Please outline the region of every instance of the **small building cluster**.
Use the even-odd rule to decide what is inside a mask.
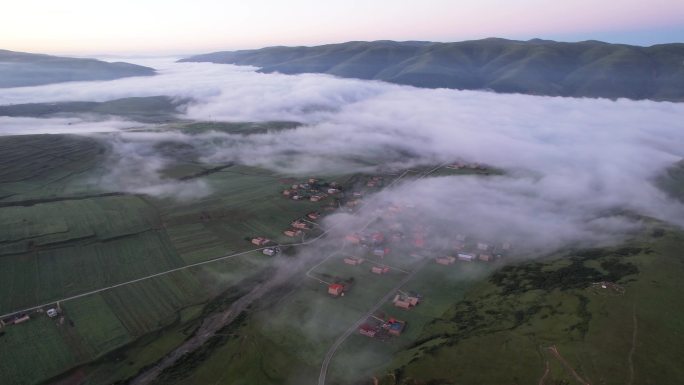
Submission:
[[[361,265],[364,261],[364,259],[362,258],[351,256],[349,257],[345,257],[343,261],[344,261],[344,263],[349,265],[356,266]]]
[[[385,339],[392,336],[398,337],[402,334],[406,327],[406,322],[390,316],[387,320],[382,320],[376,317],[373,317],[360,326],[358,330],[360,334],[370,338]]]
[[[392,302],[396,307],[408,310],[416,306],[421,302],[422,298],[420,295],[411,293],[405,293],[399,292],[401,293],[396,294]]]
[[[16,314],[0,319],[0,328],[26,323],[32,319],[30,314],[28,312],[24,313],[20,313]],[[43,308],[38,308],[33,311],[33,315],[37,314],[41,314],[45,313],[48,317],[52,319],[57,317],[63,313],[58,303],[55,307]]]
[[[255,238],[251,238],[250,241],[251,243],[257,246],[265,246],[272,242],[271,241],[270,239],[263,237],[253,237]]]
[[[301,236],[305,231],[312,230],[314,225],[315,225],[314,221],[320,218],[321,214],[315,211],[307,213],[305,216],[294,220],[290,225],[290,227],[283,231],[284,235],[292,238]]]
[[[439,257],[434,260],[439,264],[444,265],[450,265],[455,263],[456,260],[457,259],[452,256],[446,256],[442,257]]]
[[[270,247],[262,250],[263,255],[272,256],[276,255],[280,252],[280,248],[278,247]]]
[[[312,202],[318,202],[332,195],[336,195],[342,192],[342,188],[335,182],[324,182],[315,178],[310,178],[305,182],[295,183],[281,192],[283,196],[289,199],[298,201],[301,200],[308,200]]]
[[[374,188],[383,186],[384,178],[381,176],[373,176],[366,182],[366,187],[370,187]]]

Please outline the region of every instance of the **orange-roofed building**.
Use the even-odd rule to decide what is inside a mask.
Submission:
[[[336,283],[328,286],[328,292],[330,295],[337,296],[341,296],[344,291],[344,285]]]

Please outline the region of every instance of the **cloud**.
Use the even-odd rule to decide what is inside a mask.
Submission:
[[[107,190],[118,191],[123,191],[185,201],[201,198],[211,194],[211,188],[207,183],[200,179],[185,181],[180,181],[163,176],[163,170],[178,161],[172,154],[165,154],[158,148],[159,138],[154,137],[150,140],[146,140],[142,137],[138,137],[135,141],[125,140],[120,133],[102,137],[110,149],[108,159],[105,166],[107,170],[106,174],[98,178],[100,187]]]
[[[288,120],[304,123],[298,129],[248,135],[233,135],[217,132],[190,135],[176,132],[139,133],[122,131],[117,137],[120,157],[133,159],[134,164],[150,163],[139,172],[146,172],[142,185],[127,179],[130,169],[121,163],[114,167],[114,179],[143,193],[166,194],[178,191],[187,198],[209,193],[209,186],[192,185],[187,194],[176,184],[168,184],[158,173],[168,159],[155,150],[154,142],[169,141],[194,146],[205,163],[237,162],[269,168],[287,174],[321,174],[375,171],[379,165],[386,169],[399,169],[450,162],[458,159],[479,162],[506,170],[507,176],[484,179],[468,177],[429,178],[380,193],[376,199],[393,200],[414,196],[435,220],[449,220],[478,232],[495,234],[512,229],[530,241],[544,234],[543,242],[558,247],[582,240],[604,242],[633,229],[638,223],[619,213],[632,212],[684,225],[684,207],[659,190],[652,182],[663,170],[684,157],[684,104],[621,100],[556,98],[441,89],[432,90],[319,75],[260,74],[251,68],[201,63],[180,63],[163,65],[158,76],[101,82],[63,84],[0,90],[0,104],[76,100],[107,100],[121,97],[163,95],[195,99],[186,112],[189,119],[223,121],[255,121]]]

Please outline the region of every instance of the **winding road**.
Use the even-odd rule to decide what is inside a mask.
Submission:
[[[329,365],[337,350],[351,334],[352,334],[370,317],[381,307],[405,284],[412,279],[415,275],[429,260],[425,259],[412,271],[407,275],[394,287],[389,291],[370,309],[341,335],[336,340],[327,352],[322,364],[319,375],[318,385],[325,385]]]

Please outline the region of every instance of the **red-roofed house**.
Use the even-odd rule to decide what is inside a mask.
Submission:
[[[344,290],[344,285],[336,283],[334,284],[329,285],[328,289],[328,293],[331,295],[336,296],[340,296],[343,294]]]

